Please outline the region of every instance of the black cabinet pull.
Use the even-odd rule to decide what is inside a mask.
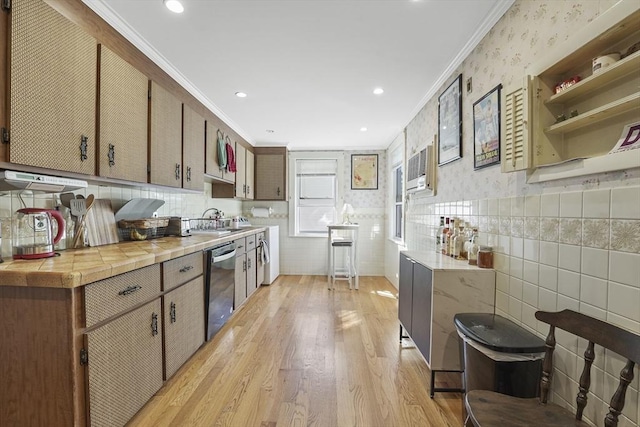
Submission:
[[[248,267],[246,268],[251,269],[251,260],[250,257],[247,261]]]
[[[247,185],[246,193],[247,195],[250,194],[250,185]]]
[[[182,267],[179,271],[180,273],[184,273],[189,271],[193,269],[194,267],[190,265]]]
[[[138,285],[134,285],[136,286],[130,286],[120,291],[118,294],[124,296],[134,293],[141,289],[142,287]]]
[[[277,187],[277,191],[276,192],[277,196],[280,196],[280,191],[281,193],[280,188],[281,187]]]
[[[84,135],[81,136],[80,153],[80,161],[84,161],[88,159],[87,150],[88,152],[88,137]]]
[[[115,147],[113,144],[109,144],[108,152],[107,155],[108,159],[108,163],[110,167],[115,165]]]
[[[178,180],[180,179],[181,172],[181,167],[179,163],[176,163],[175,170],[175,179]]]
[[[170,323],[175,323],[176,321],[176,304],[173,302],[171,302],[170,307]]]
[[[243,184],[243,194],[247,194],[247,185],[245,184]]]
[[[191,180],[191,168],[189,165],[186,169],[186,178],[189,183]]]
[[[158,335],[158,315],[154,312],[152,315],[151,328],[152,336],[154,336]]]
[[[247,270],[247,262],[245,261],[243,261],[243,272],[246,272]]]

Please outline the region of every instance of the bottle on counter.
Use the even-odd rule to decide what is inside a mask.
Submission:
[[[442,248],[441,253],[445,255],[448,255],[448,240],[450,229],[450,218],[447,217],[445,221],[445,226],[442,233],[441,240],[441,244]]]
[[[442,235],[444,230],[445,224],[445,217],[441,215],[440,220],[440,225],[436,233],[436,245],[435,249],[436,253],[442,253]]]
[[[454,238],[453,243],[453,257],[456,259],[463,259],[463,246],[466,239],[464,232],[464,227],[460,225],[463,221],[458,221],[458,230]]]
[[[459,232],[459,219],[454,219],[451,233],[449,237],[449,248],[448,253],[450,257],[456,258],[459,253],[459,249],[456,256],[456,244],[459,238],[460,233]]]
[[[472,232],[472,236],[468,246],[468,260],[470,265],[477,265],[477,258],[479,249],[478,240],[478,229],[474,228]]]

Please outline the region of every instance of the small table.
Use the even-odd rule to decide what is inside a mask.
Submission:
[[[359,289],[359,276],[357,266],[357,245],[359,224],[337,224],[335,225],[328,225],[328,271],[327,275],[330,282],[332,279],[333,268],[332,261],[332,244],[335,240],[333,234],[334,231],[350,231],[350,239],[353,243],[353,259],[351,263],[351,267],[353,271],[355,282],[355,290]]]

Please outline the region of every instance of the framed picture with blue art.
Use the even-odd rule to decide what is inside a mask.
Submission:
[[[462,158],[462,75],[460,74],[438,98],[438,126],[439,130],[438,135],[438,165],[440,166],[456,160]]]
[[[474,142],[474,170],[494,165],[501,163],[500,162],[500,93],[502,86],[501,84],[491,90],[485,95],[473,104]]]

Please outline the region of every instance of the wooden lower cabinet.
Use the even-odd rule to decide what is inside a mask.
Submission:
[[[256,250],[254,249],[246,253],[247,272],[246,270],[246,291],[247,297],[251,296],[257,288],[257,275],[256,277],[257,263]]]
[[[247,285],[247,263],[245,254],[240,255],[236,254],[235,277],[234,305],[234,310],[238,309],[244,302],[247,297],[247,291],[246,293]]]
[[[204,342],[204,289],[203,277],[201,276],[179,287],[163,296],[164,302],[163,318],[165,351],[165,379],[169,379],[195,352]]]
[[[159,390],[163,383],[162,360],[162,319],[160,297],[153,301],[114,320],[86,334],[88,357],[89,414],[91,426],[122,426]]]

